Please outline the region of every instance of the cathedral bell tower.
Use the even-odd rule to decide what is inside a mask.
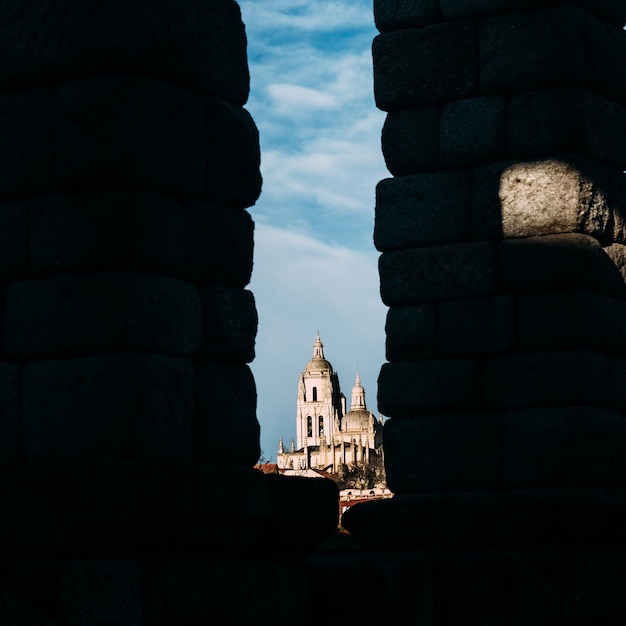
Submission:
[[[338,376],[333,370],[332,365],[324,358],[323,347],[318,331],[313,348],[313,356],[300,376],[298,388],[297,419],[297,449],[319,446],[321,438],[329,442],[333,432],[333,424],[341,420],[342,414]]]

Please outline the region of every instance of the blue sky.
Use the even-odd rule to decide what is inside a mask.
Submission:
[[[389,176],[382,158],[379,139],[385,115],[375,108],[372,81],[371,42],[376,33],[370,0],[240,0],[242,17],[246,27],[252,91],[247,106],[259,129],[262,155],[263,194],[250,212],[255,222],[255,262],[250,289],[255,295],[259,317],[255,359],[251,366],[257,385],[261,443],[265,456],[275,459],[278,439],[282,434],[286,444],[294,437],[298,375],[311,357],[315,335],[319,329],[326,355],[339,375],[341,386],[349,401],[357,366],[366,392],[367,405],[377,413],[376,380],[384,358],[384,326],[386,310],[379,297],[377,264],[378,254],[372,243],[376,182]]]

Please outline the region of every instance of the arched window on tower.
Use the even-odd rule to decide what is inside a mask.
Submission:
[[[312,437],[312,420],[311,416],[307,416],[307,437]]]
[[[319,420],[318,421],[319,423],[318,428],[319,436],[325,435],[324,434],[324,423],[323,416],[319,416]]]
[[[312,390],[312,401],[317,401],[317,387],[313,387]]]

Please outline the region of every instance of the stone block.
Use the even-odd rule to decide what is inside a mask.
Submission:
[[[507,13],[510,9],[510,0],[439,0],[440,11],[443,17],[447,19],[457,19],[477,15],[482,15],[494,13]]]
[[[509,488],[553,487],[560,486],[593,487],[626,486],[626,457],[623,453],[626,442],[626,415],[615,411],[598,409],[584,406],[572,406],[521,410],[508,413],[504,421],[505,442],[504,449],[505,485]]]
[[[112,352],[150,352],[177,355],[189,354],[199,350],[202,336],[202,320],[200,298],[195,287],[179,280],[150,274],[128,273],[101,273],[86,275],[63,276],[12,283],[7,291],[4,336],[6,354],[15,357],[60,357]]]
[[[257,462],[260,455],[260,426],[256,416],[256,387],[252,373],[247,365],[222,363],[218,364],[197,362],[194,369],[195,407],[194,429],[195,463],[211,463],[252,467]]]
[[[618,355],[612,355],[609,357],[610,361],[611,396],[612,405],[623,411],[626,410],[626,358]]]
[[[0,144],[0,196],[6,199],[15,199],[53,191],[55,186],[54,120],[55,96],[54,90],[35,90],[19,93],[0,93],[0,136],[3,140]]]
[[[574,233],[568,234],[505,240],[499,247],[499,272],[502,289],[506,291],[523,292],[576,289],[594,291],[623,297],[626,292],[619,264],[620,247],[616,245],[604,250],[595,238],[581,234]]]
[[[179,275],[182,271],[185,228],[182,207],[174,200],[165,196],[134,190],[74,194],[34,198],[30,214],[30,254],[33,271],[40,273],[83,272],[122,270],[136,270]]]
[[[253,242],[254,224],[249,214],[245,211],[239,211],[204,203],[190,203],[183,206],[185,221],[185,238],[184,275],[194,281],[203,284],[207,284],[243,287],[250,282],[253,264]]]
[[[0,277],[5,278],[21,277],[27,275],[29,270],[29,202],[10,202],[0,204]]]
[[[452,101],[443,107],[440,125],[440,157],[443,165],[453,166],[476,163],[482,161],[503,159],[506,155],[506,136],[505,99],[500,96],[485,96]]]
[[[445,24],[432,25],[422,29],[406,29],[379,35],[373,41],[374,81],[375,102],[380,109],[388,111],[470,96],[476,91],[477,42],[473,23],[457,21]]]
[[[526,351],[540,351],[573,348],[586,348],[594,350],[625,353],[626,349],[626,302],[621,299],[612,298],[604,294],[584,291],[568,291],[552,293],[523,295],[518,298],[517,315],[520,347]]]
[[[376,188],[376,210],[374,236],[374,242],[378,250],[387,251],[461,241],[467,238],[469,231],[471,196],[471,172],[461,170],[399,177],[380,181]]]
[[[440,108],[436,106],[426,106],[422,107],[392,111],[387,114],[382,131],[382,150],[387,168],[392,175],[399,176],[414,174],[435,170],[439,164],[439,142]]]
[[[437,21],[439,16],[438,11],[437,0],[374,0],[374,18],[377,29],[382,32],[403,28],[420,27]]]
[[[203,333],[201,350],[199,354],[201,358],[214,362],[222,362],[247,363],[253,361],[255,354],[255,340],[258,322],[258,318],[253,294],[248,290],[224,287],[201,287],[199,291],[202,304],[202,311]]]
[[[389,306],[396,306],[445,299],[461,298],[494,294],[496,287],[496,249],[494,244],[487,242],[455,244],[382,253],[379,262],[382,301]]]
[[[577,8],[569,5],[545,10],[488,17],[480,21],[479,30],[480,86],[483,93],[495,93],[535,89],[565,83],[588,84],[591,79],[590,62],[580,41],[591,17]]]
[[[601,407],[611,406],[611,387],[609,361],[605,355],[592,351],[580,349],[507,356],[491,359],[485,364],[482,381],[483,399],[487,407],[496,408],[525,408],[585,404]]]
[[[577,152],[609,163],[623,170],[626,165],[626,151],[620,139],[626,132],[626,107],[620,103],[577,87],[566,87],[557,89],[519,93],[512,97],[507,109],[507,137],[510,156],[524,158],[568,152]]]
[[[484,166],[474,170],[474,199],[472,207],[472,221],[476,236],[498,237],[498,230],[503,238],[535,236],[562,233],[580,232],[605,239],[612,234],[611,192],[610,185],[611,169],[597,162],[567,155],[559,158]]]
[[[476,298],[469,300],[456,300],[441,302],[439,306],[438,323],[438,347],[441,355],[462,355],[506,352],[516,346],[515,309],[513,299],[509,296],[496,296],[485,298]]]
[[[244,105],[248,95],[249,78],[246,54],[246,37],[238,4],[231,0],[181,2],[160,0],[111,1],[103,4],[95,0],[86,0],[77,5],[72,0],[44,0],[32,4],[25,0],[6,0],[0,10],[0,38],[4,43],[3,65],[0,71],[0,89],[11,90],[91,75],[142,74],[185,85],[205,96],[219,96]]]
[[[222,100],[210,99],[207,103],[207,133],[208,139],[206,196],[209,201],[226,206],[245,208],[253,205],[261,194],[262,179],[260,171],[260,150],[258,129],[247,110]],[[201,126],[195,131],[200,134]]]
[[[23,460],[22,429],[21,384],[21,367],[12,363],[0,363],[0,470],[6,470],[14,467]]]
[[[399,361],[411,361],[435,355],[437,344],[437,309],[435,303],[426,305],[416,306],[393,307],[388,310],[385,327],[386,339],[386,357],[390,362]]]
[[[206,191],[207,143],[204,104],[199,97],[179,87],[141,76],[101,76],[69,82],[58,90],[56,116],[56,149],[59,184],[77,190],[137,188],[194,199],[201,199]]]
[[[438,359],[409,362],[386,363],[382,366],[378,380],[378,409],[385,415],[393,418],[429,414],[440,411],[472,410],[477,407],[480,401],[480,374],[478,361],[467,359]]]
[[[393,418],[385,423],[384,434],[386,481],[393,494],[405,494],[435,491],[490,489],[498,489],[502,482],[503,458],[503,438],[502,415],[498,413],[458,413],[401,419]]]
[[[191,427],[193,416],[193,378],[191,362],[186,359],[152,355],[120,354],[26,363],[23,374],[23,420],[24,444],[28,461],[74,460],[85,459],[149,459],[191,461]]]
[[[614,243],[603,248],[604,252],[613,264],[615,268],[619,273],[625,283],[626,283],[626,246],[621,243]]]

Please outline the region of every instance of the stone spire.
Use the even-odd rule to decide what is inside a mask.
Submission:
[[[357,367],[355,385],[352,390],[352,397],[350,410],[362,409],[366,409],[365,398],[365,390],[361,384],[359,371]]]
[[[320,358],[324,359],[323,347],[323,343],[322,343],[320,338],[319,331],[318,331],[316,336],[316,340],[314,344],[314,347],[313,358]]]

